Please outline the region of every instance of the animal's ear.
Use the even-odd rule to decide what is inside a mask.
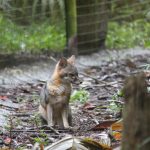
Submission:
[[[72,55],[71,57],[67,59],[68,62],[73,65],[75,64],[75,55]]]
[[[58,64],[60,68],[65,68],[67,65],[67,59],[63,57],[64,58],[61,58]]]

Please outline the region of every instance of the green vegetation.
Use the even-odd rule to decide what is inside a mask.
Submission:
[[[112,100],[109,106],[110,109],[114,112],[120,112],[122,108],[122,104],[118,102],[119,97],[123,97],[124,95],[123,90],[119,90],[112,96]]]
[[[46,134],[42,134],[44,135],[41,137],[36,137],[32,139],[34,139],[34,143],[37,143],[45,145],[49,144],[48,143],[48,139]]]
[[[20,51],[25,51],[33,53],[42,53],[45,51],[53,51],[58,52],[63,50],[65,46],[66,40],[64,25],[50,25],[50,23],[46,21],[42,23],[32,23],[31,25],[27,26],[23,26],[15,24],[15,23],[8,19],[5,19],[1,14],[0,19],[0,37],[1,35],[0,44],[0,52],[3,53],[17,53]],[[127,48],[131,48],[137,46],[141,46],[146,48],[150,48],[150,23],[143,20],[137,20],[133,22],[125,22],[121,24],[120,24],[116,22],[110,22],[108,28],[108,32],[106,41],[106,45],[108,49],[112,49],[114,48],[118,49]]]
[[[29,26],[23,27],[19,25],[17,25],[11,21],[7,19],[4,19],[4,17],[0,16],[0,33],[1,37],[0,42],[0,51],[2,52],[9,53],[13,52],[14,53],[20,51],[27,51],[35,53],[39,53],[43,51],[41,50],[55,51],[59,51],[63,49],[65,45],[65,35],[64,31],[63,26],[57,26],[51,25],[47,22],[45,22],[41,24],[33,24]]]
[[[38,53],[42,53],[50,51],[60,51],[65,48],[66,40],[66,31],[68,38],[74,36],[78,27],[76,27],[76,18],[78,18],[76,15],[84,12],[82,9],[80,13],[79,8],[77,14],[75,7],[81,6],[83,2],[80,2],[75,6],[75,0],[70,0],[66,1],[60,0],[21,0],[23,1],[15,0],[0,0],[1,11],[0,14],[0,53],[17,53],[21,51],[25,52]],[[106,12],[105,14],[100,17],[103,24],[93,27],[89,26],[88,32],[95,32],[95,28],[97,31],[101,30],[103,39],[106,36],[102,33],[107,33],[106,44],[107,49],[117,49],[130,48],[138,46],[141,46],[146,48],[150,48],[150,39],[149,41],[150,33],[150,18],[149,5],[148,0],[138,1],[134,1],[130,2],[130,0],[122,1],[111,1],[109,8],[104,6],[103,0],[100,7],[103,8],[99,10],[99,5],[95,7],[86,7],[85,10],[87,13],[94,13],[95,10],[103,13]],[[83,43],[85,43],[85,47],[87,47],[86,39],[83,37]],[[98,1],[92,2],[95,5],[101,3]],[[111,14],[111,19],[109,21],[107,17]],[[97,14],[94,19],[97,23]],[[108,20],[108,28],[106,28],[105,23],[106,25]],[[85,30],[83,25],[80,30]],[[98,32],[97,38],[101,38],[100,37]],[[89,23],[89,22],[84,19],[83,21]],[[65,8],[66,9],[71,10],[66,12]],[[79,25],[82,24],[79,20]],[[80,40],[82,44],[82,39],[77,39]],[[65,29],[65,22],[67,27]],[[93,19],[91,23],[93,24]],[[106,3],[107,6],[109,3]],[[110,14],[107,14],[108,11]]]
[[[150,70],[150,64],[145,64],[147,65],[143,65],[144,69],[146,70]]]
[[[125,22],[121,24],[120,24],[116,22],[110,22],[108,26],[108,32],[107,36],[106,45],[108,48],[115,48],[119,49],[124,48],[131,48],[137,46],[142,46],[146,48],[150,48],[150,23],[146,21],[142,20],[137,20],[133,22]]]
[[[119,97],[123,97],[124,95],[123,90],[118,90],[112,97],[113,100],[117,100]]]
[[[112,109],[110,110],[116,113],[121,111],[122,107],[122,105],[118,103],[117,103],[114,101],[112,101],[108,107],[110,109]]]
[[[89,99],[89,95],[90,95],[88,91],[82,90],[78,90],[80,91],[74,91],[74,92],[71,96],[71,101],[81,101],[79,102],[84,103]]]

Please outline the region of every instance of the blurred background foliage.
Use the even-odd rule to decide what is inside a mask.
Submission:
[[[66,22],[65,13],[65,4],[64,0],[0,0],[0,53],[16,53],[22,51],[27,51],[33,53],[42,53],[46,51],[61,51],[65,48],[66,44],[66,31],[65,20]],[[111,49],[118,49],[136,47],[134,46],[150,47],[150,4],[149,0],[107,0],[109,7],[109,16],[106,40],[106,48]],[[98,4],[102,5],[103,0],[96,0]]]

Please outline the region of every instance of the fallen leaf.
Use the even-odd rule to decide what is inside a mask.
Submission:
[[[112,120],[114,121],[105,121],[100,123],[91,129],[92,130],[101,130],[105,129],[110,128],[113,123],[117,121]]]
[[[120,120],[111,125],[111,129],[112,135],[113,136],[115,140],[119,140],[120,141],[122,137],[122,132],[123,128],[122,119],[120,119]]]
[[[66,137],[62,139],[57,142],[54,143],[49,146],[48,146],[43,150],[67,150],[73,148],[75,148],[71,150],[90,150],[89,149],[85,147],[80,144],[82,147],[82,149],[81,148],[79,149],[80,148],[76,149],[78,148],[75,146],[80,146],[78,144],[80,143],[81,139],[79,138],[73,138],[69,136],[67,137]]]
[[[39,143],[35,143],[32,149],[33,150],[44,150],[44,146],[41,142],[41,144]]]
[[[11,108],[18,109],[19,108],[19,104],[14,103],[10,100],[9,99],[6,101],[0,101],[0,105],[3,106]]]
[[[150,71],[146,70],[145,69],[144,73],[147,78],[150,78]]]
[[[122,133],[120,132],[114,131],[113,134],[113,138],[114,136],[115,140],[119,140],[119,142],[122,138]]]
[[[129,59],[126,59],[126,65],[130,68],[137,68],[135,63]]]
[[[5,100],[9,98],[6,96],[0,96],[1,101],[2,100]]]
[[[4,140],[4,142],[7,146],[8,145],[11,143],[12,139],[8,137]]]
[[[120,120],[116,122],[111,125],[111,130],[114,131],[122,131],[123,126],[122,121],[122,119],[120,119]]]
[[[84,144],[83,145],[90,148],[90,150],[111,150],[113,149],[108,146],[109,145],[98,143],[97,141],[87,138],[84,139],[80,142]]]
[[[46,147],[44,150],[69,150],[67,149],[74,150],[111,150],[113,149],[108,146],[103,144],[101,144],[91,139],[86,139],[88,138],[84,139],[75,137],[71,137],[69,136],[65,138],[64,138],[61,140],[55,143],[51,144],[51,145]]]
[[[99,134],[98,135],[100,139],[100,143],[104,145],[110,146],[111,144],[111,140],[109,134],[106,132],[104,131]]]
[[[85,103],[83,107],[83,109],[92,110],[96,107],[96,106],[91,103]]]
[[[13,150],[8,147],[2,147],[0,150]]]

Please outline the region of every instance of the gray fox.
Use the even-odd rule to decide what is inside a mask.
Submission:
[[[63,58],[60,59],[57,64],[51,77],[44,86],[41,92],[41,98],[40,102],[39,111],[41,116],[47,123],[50,126],[58,125],[60,127],[69,128],[72,124],[72,119],[71,110],[69,104],[70,97],[72,88],[72,83],[80,83],[81,81],[78,76],[78,72],[76,67],[75,66],[75,57],[73,54],[69,59]]]

